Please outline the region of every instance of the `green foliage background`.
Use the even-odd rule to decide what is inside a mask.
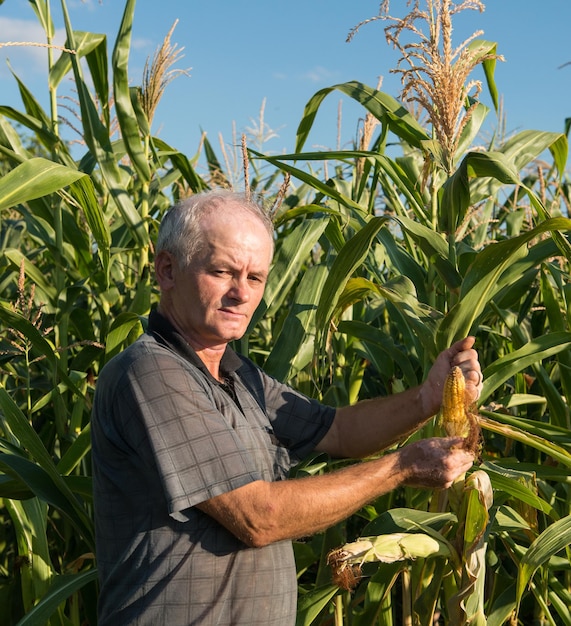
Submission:
[[[472,480],[458,498],[404,487],[376,501],[339,526],[295,545],[299,579],[299,624],[431,624],[437,614],[448,624],[571,624],[569,469],[571,465],[569,397],[571,386],[569,190],[566,135],[529,130],[474,148],[487,109],[478,103],[459,140],[452,171],[443,168],[439,144],[396,98],[354,81],[319,91],[306,105],[293,154],[274,157],[250,150],[250,188],[273,204],[283,174],[291,175],[291,185],[276,213],[276,255],[265,297],[246,337],[236,346],[276,377],[335,406],[420,384],[436,354],[462,335],[475,334],[486,381],[479,406],[484,439],[480,468],[488,476],[494,500],[484,506],[486,491]],[[0,324],[0,624],[95,624],[96,570],[92,515],[89,422],[94,387],[103,364],[140,334],[157,295],[151,275],[152,244],[161,215],[175,199],[229,180],[208,141],[201,155],[186,156],[152,135],[152,125],[127,72],[135,0],[127,0],[122,25],[111,51],[104,35],[74,31],[63,1],[68,53],[50,49],[50,112],[46,112],[17,76],[23,109],[0,106]],[[327,552],[357,537],[421,531],[448,542],[452,556],[367,564],[357,589],[351,594],[332,585]],[[338,91],[359,102],[377,128],[371,139],[347,151],[304,152],[305,141],[323,100]],[[85,151],[78,160],[58,133],[58,86],[72,74],[77,90]],[[48,0],[30,0],[50,45],[54,30]],[[317,455],[297,467],[297,474],[331,471],[340,463]],[[485,61],[489,91],[495,93],[493,63]],[[200,177],[195,170],[199,156],[208,163],[208,174]],[[424,437],[438,431],[434,421],[413,437]],[[551,154],[547,166],[537,160]]]

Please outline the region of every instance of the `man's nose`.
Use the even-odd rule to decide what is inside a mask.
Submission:
[[[231,298],[237,301],[242,302],[247,302],[250,297],[249,285],[248,284],[247,277],[235,276],[232,281],[228,294]]]

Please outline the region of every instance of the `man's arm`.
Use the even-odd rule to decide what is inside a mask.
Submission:
[[[248,546],[260,547],[276,541],[302,537],[321,531],[348,517],[364,505],[401,485],[411,485],[430,488],[446,488],[460,475],[467,471],[473,463],[473,455],[461,448],[461,438],[433,438],[415,442],[381,458],[357,464],[324,475],[274,482],[256,481],[196,505],[224,526]],[[456,343],[439,355],[423,384],[414,389],[388,397],[365,401],[338,410],[331,428],[316,448],[338,457],[362,457],[384,448],[416,429],[439,410],[445,378],[454,364],[460,366],[465,376],[468,399],[475,402],[479,396],[482,379],[476,351],[472,349],[474,339],[469,337]]]
[[[197,507],[218,521],[248,546],[261,547],[277,541],[307,536],[323,530],[348,517],[367,503],[401,485],[412,485],[433,488],[444,488],[450,485],[457,476],[467,471],[473,463],[473,456],[460,448],[461,438],[433,438],[416,442],[375,460],[359,463],[328,474],[275,482],[257,481],[201,503]]]
[[[452,366],[457,365],[462,368],[466,381],[466,391],[471,402],[477,401],[482,387],[482,377],[477,353],[472,347],[474,343],[474,337],[468,337],[457,342],[439,355],[423,384],[413,389],[389,396],[359,402],[355,405],[339,408],[331,427],[316,449],[337,458],[361,458],[382,450],[416,430],[439,410],[442,399],[442,392],[445,380]]]

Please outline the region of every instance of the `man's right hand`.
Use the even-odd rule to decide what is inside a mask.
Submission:
[[[448,437],[446,438],[431,438],[418,441],[407,445],[400,449],[398,453],[400,457],[399,463],[402,470],[407,477],[403,483],[409,486],[440,489],[449,487],[458,477],[470,469],[474,461],[474,455],[462,448],[463,439],[459,437]]]

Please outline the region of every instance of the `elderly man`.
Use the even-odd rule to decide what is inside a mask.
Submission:
[[[137,624],[178,626],[191,625],[292,626],[295,622],[297,585],[291,539],[316,533],[342,520],[377,497],[403,484],[443,489],[471,466],[474,458],[451,438],[421,440],[381,457],[320,476],[288,480],[288,469],[311,451],[323,451],[335,457],[360,458],[381,450],[419,427],[439,410],[443,381],[452,365],[459,365],[467,380],[467,391],[475,401],[481,389],[480,367],[471,337],[458,342],[439,355],[424,383],[415,389],[337,409],[323,405],[274,380],[227,345],[242,336],[263,294],[273,253],[272,224],[261,209],[241,195],[221,190],[197,195],[170,209],[163,219],[156,248],[155,271],[161,294],[159,308],[151,314],[147,332],[103,369],[96,390],[92,428],[94,487],[98,566],[100,574],[99,626]]]

